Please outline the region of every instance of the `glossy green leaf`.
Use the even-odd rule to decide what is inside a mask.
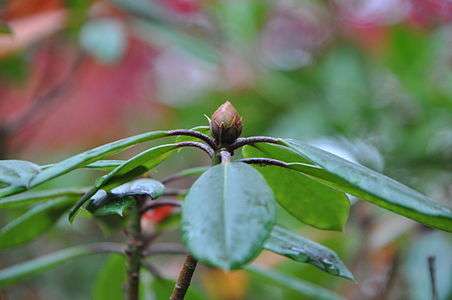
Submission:
[[[109,173],[98,180],[94,188],[87,192],[73,208],[69,215],[69,220],[72,222],[79,208],[102,188],[109,189],[118,185],[119,184],[126,182],[143,174],[150,170],[162,162],[170,155],[172,151],[178,148],[178,144],[165,144],[167,145],[162,145],[151,148],[133,157],[122,164]]]
[[[141,178],[126,183],[119,186],[115,188],[110,191],[111,194],[117,197],[123,197],[141,195],[150,197],[151,199],[155,199],[159,197],[163,194],[165,190],[165,186],[160,182],[156,180],[148,178]]]
[[[0,270],[0,287],[10,285],[22,280],[46,271],[58,266],[71,259],[86,255],[101,253],[110,252],[107,248],[102,249],[100,248],[92,247],[92,245],[87,245],[85,246],[77,246],[58,251],[38,258],[11,266],[4,269]]]
[[[273,252],[290,258],[298,262],[308,263],[330,274],[348,279],[355,280],[352,274],[339,258],[336,253],[326,247],[305,238],[280,226],[275,226],[272,231],[269,239],[265,242],[264,247],[268,250]]]
[[[273,283],[283,288],[287,288],[299,293],[304,296],[308,297],[309,299],[328,300],[340,300],[345,299],[333,292],[311,283],[303,280],[274,271],[270,270],[266,270],[253,266],[247,266],[246,270],[264,279],[270,280]]]
[[[117,167],[126,161],[124,160],[100,160],[89,164],[85,166],[85,168],[92,169],[111,170]],[[42,169],[46,169],[51,167],[55,165],[53,164],[50,164],[46,165],[42,165],[41,167]]]
[[[75,202],[76,198],[63,198],[39,204],[29,210],[0,229],[0,249],[3,249],[18,245],[32,240],[52,227],[60,218],[71,205]]]
[[[7,208],[13,208],[22,207],[39,202],[43,202],[53,200],[57,198],[66,197],[70,197],[77,198],[84,194],[87,190],[87,188],[70,188],[66,189],[54,189],[32,192],[26,192],[2,198],[0,198],[0,209]]]
[[[319,182],[297,171],[274,166],[256,166],[272,189],[278,202],[285,209],[299,220],[305,223],[321,229],[334,230],[341,230],[347,220],[350,206],[350,203],[345,194]],[[246,146],[242,148],[243,156],[247,158],[256,157],[269,157],[287,162],[295,162],[300,160],[298,155],[289,151],[278,145],[268,144],[257,144],[254,146]]]
[[[39,185],[56,177],[60,176],[78,168],[84,167],[98,160],[100,160],[106,156],[111,155],[124,150],[136,144],[145,142],[168,136],[168,131],[153,131],[126,138],[91,149],[71,157],[55,164],[50,167],[43,170],[31,179],[27,187],[31,188]],[[16,186],[0,189],[0,197],[18,193],[27,189],[25,186]]]
[[[126,262],[125,257],[121,255],[113,254],[107,260],[103,267],[99,271],[96,277],[92,293],[92,300],[124,300],[124,289],[123,287],[126,281]]]
[[[124,217],[129,209],[135,205],[135,200],[131,198],[127,197],[125,198],[120,198],[110,202],[94,210],[93,213],[96,216],[117,215],[121,216],[119,217]]]
[[[183,238],[191,253],[200,261],[225,269],[233,269],[238,268],[252,259],[261,251],[264,242],[269,235],[275,221],[275,205],[272,192],[261,175],[253,168],[243,163],[232,162],[215,166],[206,171],[193,185],[187,195],[183,204],[182,215],[182,226]]]
[[[452,232],[452,209],[442,205],[415,191],[384,175],[378,173],[361,165],[355,164],[332,154],[312,146],[292,140],[287,139],[285,142],[288,147],[301,156],[312,161],[324,169],[324,171],[320,171],[313,169],[309,170],[303,166],[297,165],[290,166],[295,169],[297,168],[305,169],[306,174],[314,176],[326,182],[331,186],[335,188],[351,194],[384,208],[432,227]]]

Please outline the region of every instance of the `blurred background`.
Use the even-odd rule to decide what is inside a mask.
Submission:
[[[44,164],[57,161],[79,151],[123,137],[155,129],[186,128],[207,124],[206,116],[227,99],[233,103],[245,119],[244,135],[267,134],[300,139],[393,177],[443,203],[452,204],[452,0],[369,0],[365,1],[263,0],[14,0],[0,2],[0,158],[24,159]],[[257,263],[335,291],[347,299],[429,299],[430,291],[427,256],[436,256],[439,299],[452,299],[452,240],[450,235],[435,231],[356,199],[350,199],[354,202],[345,232],[320,231],[301,223],[281,212],[279,222],[337,251],[358,280],[356,284],[326,274],[308,265],[291,262],[281,257],[264,252]],[[81,299],[96,298],[96,283],[111,279],[112,291],[115,281],[114,268],[119,258],[85,257],[0,292],[0,299]],[[196,273],[194,299],[305,299],[292,291],[242,272],[227,273],[201,268]],[[0,267],[83,242],[124,239],[122,234],[84,217],[71,227],[64,218],[56,228],[26,246],[0,252]],[[202,156],[187,151],[183,157],[170,160],[155,172],[156,179],[186,167],[206,164]],[[51,184],[86,186],[92,184],[99,172],[72,172]],[[175,278],[182,261],[182,257],[157,257],[155,263],[166,277]],[[147,216],[145,223],[151,230],[174,211],[162,211]],[[148,299],[165,299],[149,278]],[[160,239],[178,241],[177,227],[167,223],[169,231]],[[4,224],[18,212],[1,212],[0,223]]]

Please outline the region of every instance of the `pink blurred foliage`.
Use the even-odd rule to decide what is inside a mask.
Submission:
[[[128,121],[134,122],[138,119],[151,118],[155,115],[158,105],[151,101],[154,89],[151,76],[151,65],[156,54],[155,50],[137,39],[131,38],[128,44],[128,49],[124,57],[115,65],[103,65],[90,58],[85,59],[71,78],[71,83],[64,95],[60,97],[43,109],[44,113],[25,125],[10,142],[12,149],[19,148],[28,152],[43,151],[53,149],[77,148],[81,146],[89,146],[122,137],[130,131]],[[74,52],[71,48],[58,46],[56,51],[43,47],[32,57],[31,76],[23,86],[12,86],[0,88],[0,116],[2,120],[13,119],[29,108],[38,82],[43,76],[45,81],[39,89],[39,94],[59,83],[68,71],[73,60]]]

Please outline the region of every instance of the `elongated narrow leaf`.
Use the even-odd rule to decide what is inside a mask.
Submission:
[[[247,266],[246,270],[262,278],[269,280],[278,286],[283,288],[287,288],[297,292],[304,296],[308,297],[308,299],[329,300],[342,300],[345,299],[335,293],[324,288],[303,280],[274,271],[269,270],[265,270],[254,266]]]
[[[47,190],[32,192],[26,192],[2,198],[0,198],[0,209],[5,208],[14,208],[27,206],[34,203],[48,201],[63,197],[71,197],[75,198],[79,197],[84,194],[87,190],[87,188],[73,188],[69,189],[55,189]]]
[[[100,160],[89,164],[83,167],[90,169],[91,169],[112,170],[120,165],[126,161],[124,160]],[[42,164],[41,169],[47,169],[54,166],[54,164],[49,164],[47,165],[43,165]]]
[[[64,198],[45,203],[39,204],[3,227],[0,231],[0,249],[4,249],[10,247],[18,245],[31,240],[43,233],[53,226],[69,207],[75,202],[75,198]]]
[[[94,195],[95,195],[97,191],[103,188],[108,190],[122,183],[126,182],[143,174],[150,170],[159,164],[169,156],[171,152],[178,148],[178,144],[168,144],[166,145],[162,145],[151,148],[131,158],[97,181],[95,187],[86,193],[75,206],[74,206],[69,215],[70,222],[72,222],[79,208]]]
[[[33,163],[27,161],[15,160],[0,160],[0,183],[7,185],[17,186],[22,187],[26,187],[34,176],[40,172],[40,167]]]
[[[284,140],[287,146],[302,157],[312,161],[321,167],[326,171],[328,176],[324,176],[325,172],[318,172],[314,169],[305,171],[314,171],[310,175],[319,177],[333,187],[361,198],[384,208],[432,227],[452,232],[452,209],[442,205],[417,192],[386,176],[360,165],[352,163],[332,154],[309,145],[292,140]],[[292,168],[296,168],[301,166],[293,165]]]
[[[257,170],[263,175],[275,194],[277,200],[281,205],[285,209],[299,220],[305,223],[321,229],[336,230],[341,230],[347,220],[349,211],[350,203],[345,194],[319,182],[297,171],[274,166],[256,166]],[[248,158],[255,157],[269,157],[287,162],[292,162],[297,161],[298,155],[289,151],[285,150],[282,146],[269,144],[258,144],[254,146],[245,146],[242,150],[243,156]]]
[[[91,254],[111,252],[107,247],[94,247],[99,244],[92,244],[94,245],[77,246],[58,251],[41,257],[0,270],[0,287],[10,285],[22,280],[46,271],[58,266],[71,259]]]
[[[252,259],[261,251],[264,242],[269,235],[275,220],[275,205],[272,192],[261,175],[254,169],[246,164],[233,162],[219,165],[212,167],[201,176],[192,186],[183,203],[182,218],[182,224],[183,238],[191,253],[199,260],[224,269],[231,269],[238,268]]]
[[[126,280],[126,261],[124,256],[116,254],[112,254],[108,259],[103,267],[99,271],[96,277],[91,299],[96,300],[124,300],[124,293],[123,286]]]
[[[90,150],[83,152],[55,164],[35,174],[31,178],[27,178],[27,185],[19,185],[15,184],[9,187],[0,189],[0,197],[14,194],[39,185],[58,176],[65,174],[77,168],[84,167],[94,162],[103,158],[108,155],[112,155],[136,144],[149,141],[168,136],[169,131],[154,131],[130,137],[106,144]]]
[[[336,254],[331,250],[326,247],[312,241],[292,232],[285,228],[280,226],[275,226],[272,231],[270,237],[266,242],[264,246],[266,249],[273,252],[290,258],[298,262],[302,262],[311,264],[324,271],[333,275],[342,277],[348,279],[354,280],[352,273],[347,268]]]

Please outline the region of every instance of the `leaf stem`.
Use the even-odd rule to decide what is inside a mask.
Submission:
[[[217,147],[213,139],[211,138],[207,135],[200,132],[194,130],[184,129],[178,129],[176,130],[172,130],[168,132],[169,137],[170,136],[178,136],[182,135],[185,136],[189,136],[197,138],[203,141],[209,145],[213,150]]]
[[[202,150],[208,154],[210,158],[212,158],[214,154],[214,149],[210,146],[200,142],[194,142],[186,141],[188,142],[183,142],[177,143],[177,146],[180,147],[194,147],[198,148]]]
[[[264,136],[251,136],[253,137],[240,138],[236,139],[236,141],[227,147],[229,151],[234,151],[234,150],[243,146],[257,143],[261,143],[266,142],[264,143],[282,144],[281,139],[272,137]]]
[[[149,201],[146,201],[142,208],[141,207],[141,212],[143,213],[147,211],[158,207],[165,206],[170,206],[179,207],[181,206],[181,202],[177,200],[153,200]]]
[[[241,159],[238,161],[249,164],[266,165],[270,165],[282,167],[287,168],[289,167],[289,164],[285,162],[279,160],[267,158],[244,158],[246,159]]]
[[[189,287],[194,272],[197,265],[197,261],[190,255],[188,255],[185,260],[183,267],[180,272],[175,286],[171,295],[170,300],[180,300],[184,299],[186,293]]]

